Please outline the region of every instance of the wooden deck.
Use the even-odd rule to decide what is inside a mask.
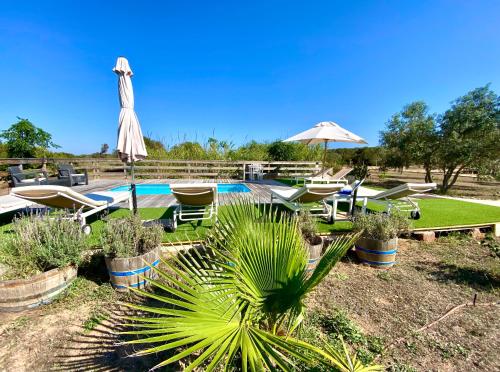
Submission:
[[[240,182],[230,179],[200,179],[196,180],[176,179],[166,179],[164,180],[138,180],[135,184],[163,184],[184,183],[188,182],[193,183],[202,183],[206,182],[221,183],[242,183],[248,187],[251,191],[247,193],[219,193],[219,204],[225,205],[241,198],[251,198],[254,202],[266,203],[270,202],[271,195],[270,191],[271,187],[277,189],[289,189],[281,183],[271,180],[251,182]],[[161,207],[169,207],[175,204],[175,198],[171,195],[137,195],[138,208]],[[102,180],[89,181],[89,185],[72,187],[74,190],[84,194],[98,191],[109,190],[127,183],[122,180]]]

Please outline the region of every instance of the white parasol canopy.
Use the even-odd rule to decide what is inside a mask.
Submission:
[[[147,156],[147,153],[139,121],[134,110],[134,97],[131,77],[133,73],[130,67],[127,59],[123,57],[119,57],[113,70],[118,76],[119,99],[121,108],[119,118],[119,123],[117,149],[121,160],[125,162],[132,162],[143,159]]]
[[[322,143],[324,143],[323,169],[325,167],[327,151],[327,142],[344,142],[349,143],[368,144],[364,139],[349,131],[332,121],[325,121],[317,124],[312,128],[300,133],[283,141],[288,142],[296,141],[311,145]]]
[[[325,121],[317,124],[312,128],[300,133],[283,141],[286,142],[296,141],[308,144],[314,144],[332,142],[346,142],[364,144],[368,143],[364,139],[349,131],[332,121]]]

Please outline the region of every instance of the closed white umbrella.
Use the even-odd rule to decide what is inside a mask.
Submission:
[[[332,121],[325,121],[317,124],[312,128],[284,140],[286,142],[298,141],[310,145],[315,144],[324,143],[324,149],[323,168],[325,164],[327,152],[327,144],[330,142],[344,142],[349,143],[368,144],[364,139],[349,131]]]
[[[131,163],[132,185],[132,191],[134,212],[137,212],[137,203],[134,179],[134,162],[145,158],[147,153],[139,121],[134,110],[134,96],[131,78],[133,74],[127,59],[123,57],[119,57],[113,70],[118,76],[118,81],[119,99],[121,108],[119,118],[118,138],[117,147],[120,159],[124,162]]]

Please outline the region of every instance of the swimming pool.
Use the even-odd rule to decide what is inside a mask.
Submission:
[[[171,194],[170,184],[136,184],[136,195],[167,195]],[[246,185],[239,183],[225,183],[223,184],[217,184],[218,193],[245,193],[251,191]],[[109,191],[127,191],[130,189],[130,185],[125,185],[113,188]]]

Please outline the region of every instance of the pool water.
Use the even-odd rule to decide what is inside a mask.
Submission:
[[[167,195],[171,194],[170,184],[136,184],[136,195]],[[217,184],[218,193],[241,193],[250,192],[250,189],[245,185],[240,183],[236,183],[232,184],[225,183],[223,184]],[[130,189],[130,185],[125,185],[113,188],[109,191],[127,191]]]

